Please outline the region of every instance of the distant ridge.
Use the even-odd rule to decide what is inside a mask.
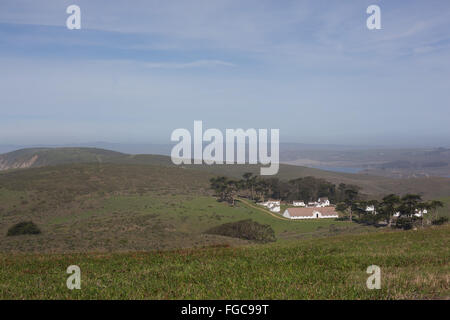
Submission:
[[[166,156],[156,155],[131,155],[119,152],[97,148],[81,148],[64,147],[60,148],[31,148],[18,150],[0,155],[0,170],[21,169],[79,163],[109,163],[132,164],[148,164],[171,165],[170,158]]]
[[[149,154],[170,155],[173,145],[174,144],[148,143],[117,143],[97,141],[97,142],[78,143],[70,144],[53,144],[31,145],[18,145],[8,144],[6,145],[0,144],[0,154],[23,149],[62,148],[94,148],[110,150],[128,154]],[[280,142],[280,148],[281,154],[285,153],[289,154],[294,151],[303,150],[357,150],[383,148],[388,148],[390,147],[378,146],[361,146],[347,145],[325,144],[288,143],[286,142]]]
[[[76,163],[104,162],[116,158],[122,157],[126,154],[107,150],[94,148],[31,148],[29,149],[23,149],[0,155],[0,170],[5,170],[23,168],[39,167],[46,166]]]
[[[144,154],[140,155],[133,155],[97,148],[29,148],[15,151],[0,155],[0,172],[13,169],[21,169],[86,163],[132,165],[153,165],[175,167],[169,156]],[[398,179],[372,175],[335,172],[301,166],[281,164],[279,173],[275,177],[284,180],[289,180],[302,177],[311,176],[324,179],[335,184],[341,183],[358,185],[362,188],[362,192],[371,195],[385,195],[391,193],[418,193],[426,197],[441,197],[450,195],[450,179],[437,177]],[[209,176],[214,175],[222,175],[234,178],[241,178],[243,173],[248,172],[259,174],[260,165],[183,165],[178,168],[200,171]],[[266,176],[267,179],[274,176]]]

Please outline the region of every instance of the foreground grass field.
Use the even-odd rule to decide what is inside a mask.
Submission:
[[[450,298],[450,263],[450,225],[415,231],[395,231],[353,235],[345,235],[327,238],[228,248],[219,247],[143,253],[87,254],[54,255],[50,254],[0,254],[0,299],[7,299],[423,299]],[[66,286],[66,270],[69,265],[78,265],[81,269],[81,290],[68,290]],[[367,267],[374,264],[381,268],[381,290],[370,290],[366,289]]]

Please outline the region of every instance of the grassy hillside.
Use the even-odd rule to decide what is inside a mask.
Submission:
[[[171,162],[170,157],[157,155],[130,155],[118,152],[96,148],[31,148],[29,149],[23,149],[0,155],[0,170],[32,168],[48,166],[53,166],[69,164],[92,163],[105,163],[128,164],[162,165],[173,166]]]
[[[340,173],[298,166],[286,165],[282,164],[278,175],[279,179],[288,180],[308,176],[322,178],[336,184],[342,183],[359,185],[363,192],[371,196],[379,196],[391,193],[420,193],[426,198],[446,197],[450,195],[450,178],[429,177],[425,178],[395,179],[364,174],[358,174]],[[131,164],[140,165],[157,165],[174,167],[169,157],[158,155],[131,155],[95,148],[48,148],[44,149],[26,149],[0,155],[0,170],[19,168],[30,168],[63,164],[96,163]],[[243,173],[248,172],[259,174],[260,165],[211,165],[186,165],[185,168],[203,171],[211,175],[224,175],[232,177],[241,177]]]
[[[46,166],[68,164],[73,163],[110,162],[120,158],[126,157],[126,155],[121,153],[102,149],[92,148],[31,148],[29,149],[24,149],[0,155],[0,170],[5,170],[9,169],[37,167]]]
[[[347,222],[330,220],[295,222],[272,216],[268,211],[241,203],[234,207],[216,201],[209,191],[209,181],[210,175],[203,172],[173,167],[140,165],[94,164],[80,164],[55,167],[48,167],[11,171],[0,173],[0,251],[41,252],[106,251],[155,250],[173,248],[201,246],[215,244],[242,244],[246,241],[204,234],[210,228],[224,223],[246,219],[252,219],[260,223],[271,225],[280,241],[296,238],[302,238],[367,231],[375,229]],[[41,228],[43,234],[11,237],[6,237],[7,229],[16,223],[31,220]]]
[[[450,195],[449,197],[445,197],[438,200],[442,201],[444,203],[444,207],[438,209],[438,216],[444,216],[449,218],[450,220]]]
[[[324,219],[313,221],[291,221],[241,199],[235,207],[216,201],[209,188],[209,179],[218,174],[239,175],[249,169],[245,166],[221,167],[177,167],[166,163],[167,158],[160,156],[134,156],[106,153],[102,156],[95,152],[87,154],[81,153],[80,158],[87,159],[95,154],[97,160],[92,163],[66,164],[0,172],[0,294],[0,299],[47,298],[75,299],[105,298],[124,299],[203,298],[294,299],[375,298],[443,298],[449,296],[449,226],[408,232],[383,231],[354,223]],[[269,245],[256,244],[246,240],[205,233],[209,229],[226,223],[249,219],[273,227],[277,241]],[[382,267],[382,290],[370,291],[365,288],[366,269],[371,263]],[[77,264],[82,269],[82,291],[69,291],[65,286],[67,266]],[[7,236],[8,229],[16,223],[31,220],[40,228],[42,234],[32,235]],[[293,174],[312,175],[300,167],[283,166],[279,176],[287,178]],[[439,214],[448,215],[450,200],[448,194],[441,199],[448,204]],[[339,174],[330,173],[329,177],[338,179]],[[328,174],[318,170],[315,175]]]
[[[444,197],[450,195],[450,178],[435,177],[398,179],[362,174],[340,173],[299,166],[286,165],[282,164],[276,177],[285,180],[289,180],[301,177],[311,176],[324,179],[335,184],[341,183],[358,185],[362,188],[362,192],[371,197],[379,197],[391,193],[403,194],[410,193],[416,193],[420,194],[425,198],[431,198]],[[235,165],[231,166],[221,165],[202,166],[190,165],[189,168],[232,177],[241,177],[243,173],[248,172],[259,174],[260,169],[260,165]]]
[[[450,298],[449,276],[450,272],[450,226],[414,231],[396,231],[356,235],[349,235],[320,239],[235,248],[212,248],[145,253],[108,254],[24,255],[0,254],[0,299],[423,299]],[[74,264],[81,268],[81,290],[68,290],[66,286],[66,268]],[[366,289],[367,267],[374,264],[381,268],[381,290],[370,290]]]

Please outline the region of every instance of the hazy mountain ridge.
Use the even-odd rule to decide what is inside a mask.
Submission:
[[[23,149],[0,155],[0,170],[19,169],[56,165],[76,163],[90,163],[97,162],[99,163],[111,161],[120,158],[128,156],[118,152],[108,150],[93,148],[32,148],[30,149]]]
[[[399,178],[435,176],[450,177],[450,147],[420,147],[415,148],[401,147],[366,146],[322,145],[295,143],[280,143],[280,159],[281,163],[333,171],[353,173],[359,172],[374,175]],[[39,146],[35,147],[6,145],[0,145],[0,153],[9,152],[25,149],[35,150],[40,149],[86,149],[109,150],[128,155],[127,161],[130,161],[131,155],[160,155],[169,156],[173,145],[169,144],[146,144],[93,142],[78,144]],[[22,163],[18,162],[16,166],[20,168],[32,166],[26,161]],[[10,163],[3,161],[0,170],[12,167]]]
[[[88,163],[105,163],[123,165],[153,165],[169,167],[176,167],[171,161],[170,157],[161,155],[131,155],[103,149],[93,148],[38,148],[34,149],[24,149],[0,155],[1,170],[35,168],[40,167]],[[381,195],[391,193],[418,193],[427,197],[446,196],[450,195],[450,178],[426,177],[402,179],[397,179],[367,174],[358,174],[335,172],[294,165],[281,164],[279,172],[275,177],[284,180],[289,180],[301,177],[312,176],[324,179],[335,184],[343,183],[357,185],[362,188],[362,192],[371,195]],[[182,168],[188,170],[200,171],[209,175],[223,175],[236,178],[240,178],[244,172],[251,172],[258,175],[261,165],[184,165],[176,168]],[[270,178],[274,176],[266,176]]]
[[[295,165],[301,165],[310,166],[318,168],[334,167],[339,168],[353,168],[358,172],[373,175],[400,178],[427,177],[431,176],[450,177],[450,149],[446,148],[394,149],[387,149],[345,150],[292,150],[289,152],[282,152],[280,157],[284,163]]]

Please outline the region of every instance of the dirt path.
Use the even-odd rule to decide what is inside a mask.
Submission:
[[[253,204],[248,201],[241,198],[239,198],[239,201],[247,206],[258,210],[270,215],[275,218],[286,221],[291,221],[291,219],[289,219],[277,214],[263,208],[257,205]]]

